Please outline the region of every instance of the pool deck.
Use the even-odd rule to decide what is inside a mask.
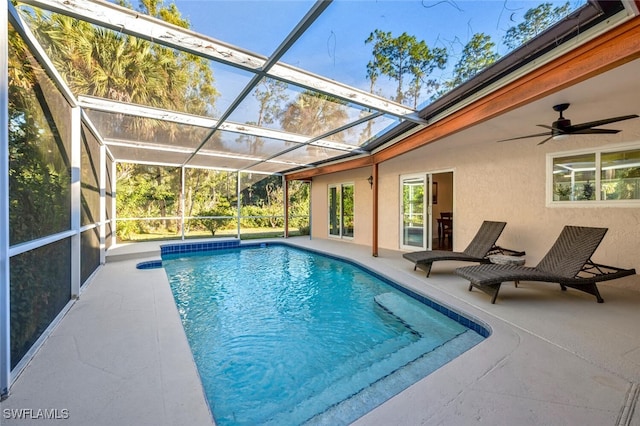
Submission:
[[[428,279],[403,258],[400,251],[381,250],[377,258],[372,257],[369,248],[344,242],[296,237],[285,242],[348,257],[406,286],[491,327],[491,337],[356,421],[355,425],[459,425],[476,424],[499,425],[640,425],[640,331],[640,283],[638,275],[599,285],[605,304],[597,304],[594,297],[571,289],[562,293],[557,285],[525,282],[516,287],[505,283],[494,306],[487,295],[476,290],[468,292],[466,282],[451,272],[462,263],[438,262]],[[0,404],[0,425],[54,424],[67,425],[213,425],[186,338],[163,269],[136,270],[139,261],[159,259],[159,243],[138,243],[111,248],[106,264],[100,268],[12,386],[9,398]],[[10,413],[26,413],[33,418],[41,409],[58,416],[59,420],[28,420],[11,418]]]

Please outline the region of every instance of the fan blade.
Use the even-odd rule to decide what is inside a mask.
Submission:
[[[544,133],[535,134],[524,136],[513,138],[506,139],[502,140],[498,140],[497,142],[503,142],[517,140],[535,137],[546,136],[550,135],[552,133],[548,132],[544,132]]]
[[[550,126],[541,124],[537,124],[537,126],[545,128],[550,130],[554,130],[554,128]]]
[[[629,115],[616,117],[578,124],[571,126],[564,130],[568,133],[575,133],[578,131],[590,128],[621,121],[640,117],[636,114],[632,114],[634,115]]]
[[[541,145],[552,139],[553,139],[554,136],[549,136],[549,137],[538,143],[537,145]]]
[[[581,130],[568,132],[570,134],[615,134],[620,132],[620,130],[612,129],[596,129],[589,128]]]

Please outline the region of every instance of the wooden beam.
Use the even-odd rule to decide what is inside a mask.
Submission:
[[[305,180],[317,176],[338,172],[338,171],[349,170],[369,166],[373,164],[373,156],[367,156],[339,163],[332,164],[311,169],[307,169],[297,172],[285,175],[287,180]]]
[[[289,181],[283,178],[284,200],[284,215],[285,213],[284,222],[284,238],[288,238],[289,236]]]
[[[378,206],[379,202],[378,194],[378,164],[373,164],[372,169],[373,185],[372,189],[373,191],[372,214],[372,257],[378,257],[378,216],[379,210]]]

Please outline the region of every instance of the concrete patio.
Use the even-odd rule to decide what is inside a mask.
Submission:
[[[522,282],[518,288],[505,284],[495,305],[491,305],[487,295],[478,291],[468,292],[466,282],[452,273],[459,263],[445,261],[435,265],[429,279],[400,256],[402,252],[382,250],[377,258],[372,257],[369,248],[348,243],[296,237],[285,242],[348,257],[412,289],[488,325],[493,333],[488,339],[358,420],[356,425],[471,425],[640,425],[640,408],[635,408],[640,392],[640,283],[637,275],[599,285],[605,304],[597,304],[594,297],[571,289],[563,293],[557,285]],[[159,259],[159,243],[139,243],[109,249],[108,259],[12,386],[10,397],[1,403],[1,425],[53,424],[74,425],[209,425],[213,423],[163,268],[139,271],[134,267],[139,261]],[[18,415],[54,414],[57,419],[17,419]]]

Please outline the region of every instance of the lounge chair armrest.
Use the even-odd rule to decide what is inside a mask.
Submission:
[[[491,255],[499,254],[511,256],[522,256],[526,255],[526,251],[520,251],[509,249],[494,245],[490,251],[489,250],[488,256]]]
[[[608,265],[599,264],[592,262],[590,259],[583,267],[576,278],[578,278],[585,275],[598,278],[602,277],[602,280],[607,280],[635,274],[636,272],[634,268],[630,269],[626,269],[612,266]]]

